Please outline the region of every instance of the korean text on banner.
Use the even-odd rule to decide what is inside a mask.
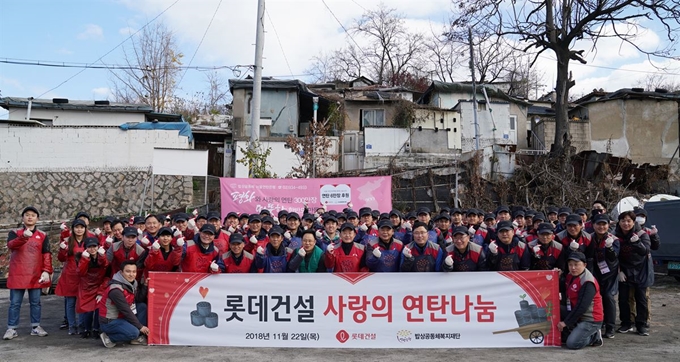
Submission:
[[[231,211],[251,213],[266,209],[274,213],[283,210],[302,213],[306,203],[312,212],[323,205],[328,210],[343,210],[350,201],[354,208],[366,207],[382,210],[392,210],[391,177],[374,177],[332,178],[308,179],[261,179],[221,178],[221,202],[223,215]]]
[[[226,274],[150,273],[149,300],[150,344],[166,345],[337,348],[478,348],[560,346],[558,284],[557,272],[551,271],[525,271],[517,272],[435,273],[427,275],[428,283],[422,283],[423,273],[390,274],[386,273],[304,274],[304,282],[297,282],[303,276],[287,274]]]

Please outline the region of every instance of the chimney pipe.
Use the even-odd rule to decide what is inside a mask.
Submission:
[[[26,115],[26,120],[30,120],[31,111],[32,107],[32,102],[34,98],[33,97],[29,97],[28,100],[28,105]]]

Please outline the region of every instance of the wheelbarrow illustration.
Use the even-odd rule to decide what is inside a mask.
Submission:
[[[545,335],[546,335],[551,331],[552,327],[551,322],[547,321],[546,322],[531,324],[516,328],[498,331],[494,331],[493,334],[501,334],[505,333],[518,332],[524,340],[529,340],[535,344],[539,344],[543,343]]]

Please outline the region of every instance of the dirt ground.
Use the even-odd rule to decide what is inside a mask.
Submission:
[[[67,335],[67,331],[57,329],[63,317],[63,298],[52,295],[43,296],[42,325],[51,335],[43,338],[30,336],[27,297],[22,307],[19,337],[9,341],[0,340],[0,361],[16,362],[23,361],[123,361],[131,358],[135,361],[268,361],[388,361],[392,362],[407,361],[437,361],[459,357],[465,360],[474,359],[480,361],[504,361],[541,362],[567,359],[574,360],[585,358],[594,361],[654,361],[675,360],[680,353],[680,283],[673,278],[657,274],[656,283],[651,292],[652,310],[652,322],[649,337],[643,337],[633,333],[617,334],[615,338],[605,340],[603,348],[588,347],[578,351],[572,351],[561,348],[469,349],[429,349],[313,349],[194,347],[144,346],[119,346],[112,349],[105,349],[99,340],[81,338]],[[9,299],[9,290],[0,289],[0,325],[4,334]]]

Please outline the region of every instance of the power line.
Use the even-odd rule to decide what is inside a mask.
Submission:
[[[16,65],[34,66],[64,68],[75,68],[96,69],[119,70],[165,70],[169,69],[190,70],[197,70],[202,71],[226,69],[233,70],[237,68],[251,68],[251,65],[236,65],[232,66],[228,65],[202,66],[184,66],[180,65],[174,66],[166,66],[146,67],[131,65],[112,64],[96,65],[92,65],[88,63],[68,62],[63,62],[44,60],[15,59],[11,58],[0,58],[0,63]]]
[[[356,42],[350,33],[340,21],[334,13],[326,3],[325,0],[322,0],[322,2],[334,18],[352,41],[363,54],[365,56],[367,56],[364,51],[362,47]]]
[[[354,3],[365,11],[369,11],[368,10],[356,1],[354,0],[351,1]]]
[[[291,68],[289,62],[282,44],[277,31],[269,14],[266,8],[265,7],[265,11],[273,30],[280,47],[286,64],[291,75],[293,77],[293,73]]]
[[[159,14],[148,22],[134,33],[132,34],[113,48],[93,62],[89,65],[92,65],[100,61],[106,56],[111,53],[137,34],[153,22],[181,0],[177,0],[174,2]],[[83,72],[88,68],[86,67],[81,70],[49,90],[44,92],[35,98],[39,98],[48,93],[60,87]]]
[[[197,47],[188,64],[188,66],[190,66],[194,59],[204,40],[219,9],[221,5],[222,1],[223,0],[220,0],[205,31]],[[188,70],[188,67],[184,72],[181,77],[177,83],[178,88],[182,81]]]

